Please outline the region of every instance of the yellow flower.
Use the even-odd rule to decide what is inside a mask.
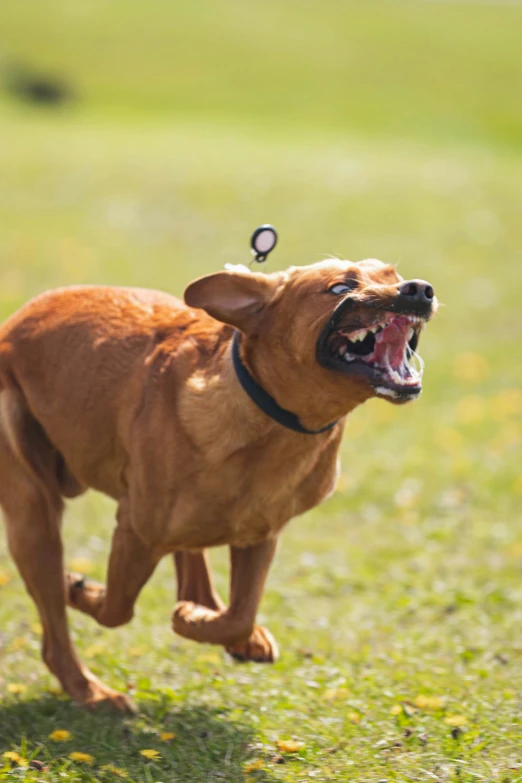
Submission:
[[[477,395],[467,395],[469,396],[462,397],[457,404],[456,409],[457,416],[460,421],[465,424],[469,424],[474,423],[480,420],[485,416],[486,406],[484,399]]]
[[[11,683],[7,685],[7,690],[9,693],[17,695],[23,693],[27,690],[27,686],[25,684],[17,683]]]
[[[395,706],[394,704],[390,710],[390,714],[394,715],[398,715],[402,713],[402,709],[401,705],[397,704]]]
[[[64,741],[68,741],[72,738],[72,734],[67,730],[57,729],[51,733],[48,737],[50,739],[57,742]]]
[[[345,688],[331,688],[326,690],[323,694],[322,698],[326,701],[331,701],[345,699],[348,697],[348,690]]]
[[[102,770],[110,772],[115,775],[119,777],[124,778],[128,777],[128,773],[126,771],[111,764],[108,764],[101,767]]]
[[[154,749],[144,749],[139,751],[140,754],[148,759],[154,760],[160,757],[160,752]]]
[[[15,751],[8,751],[3,753],[3,758],[7,759],[11,761],[18,762],[20,758],[21,758],[19,753]]]
[[[438,710],[442,708],[443,704],[443,700],[439,697],[428,696],[422,695],[418,695],[413,703],[417,707],[422,710]]]
[[[27,759],[23,758],[18,752],[14,751],[8,751],[3,753],[3,758],[8,760],[21,766],[27,766],[28,764]]]
[[[95,657],[104,653],[106,649],[104,645],[100,643],[95,643],[86,648],[84,652],[85,657],[90,658]]]
[[[502,419],[519,416],[522,412],[522,391],[518,389],[506,389],[491,398],[491,406],[494,419]]]
[[[464,444],[464,440],[460,432],[450,427],[444,426],[446,427],[439,427],[435,433],[434,438],[438,446],[447,452],[453,454],[460,451]]]
[[[244,768],[244,772],[247,773],[257,770],[263,769],[264,765],[262,760],[257,760],[255,761],[250,763]]]
[[[353,711],[349,712],[347,716],[349,720],[353,723],[358,724],[361,720],[361,714]]]
[[[76,762],[92,764],[94,760],[93,756],[87,753],[79,752],[73,752],[69,754],[69,759]]]
[[[221,660],[222,660],[219,654],[215,653],[209,653],[198,656],[198,662],[207,663],[207,664],[216,665],[220,664]]]
[[[161,733],[160,738],[163,741],[169,741],[175,738],[175,733],[169,732],[165,732]]]
[[[145,652],[143,647],[133,647],[129,649],[129,655],[132,657],[141,657],[144,653]]]
[[[459,727],[465,725],[467,722],[467,718],[463,715],[454,715],[445,717],[445,723],[450,726]]]
[[[299,751],[305,747],[305,743],[303,742],[291,740],[278,740],[276,743],[277,749],[284,752],[293,753]]]
[[[83,574],[87,574],[93,571],[93,563],[89,559],[81,557],[70,559],[69,566],[70,570]]]
[[[10,577],[8,573],[2,570],[0,570],[0,587],[5,585],[10,581]]]
[[[458,355],[455,361],[454,369],[456,377],[461,381],[473,383],[481,381],[489,374],[490,368],[487,359],[482,355],[471,352],[465,352]]]

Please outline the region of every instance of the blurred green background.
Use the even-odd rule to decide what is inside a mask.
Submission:
[[[146,588],[132,626],[104,632],[82,616],[70,618],[77,645],[94,670],[117,687],[138,689],[142,721],[125,726],[125,747],[113,720],[96,720],[41,692],[51,680],[39,662],[36,616],[2,544],[0,565],[0,749],[52,759],[48,779],[115,777],[102,763],[115,763],[133,779],[144,780],[522,780],[520,713],[522,569],[521,371],[522,220],[522,7],[519,3],[305,0],[167,2],[163,0],[19,0],[0,5],[0,314],[4,319],[29,297],[46,288],[84,282],[149,286],[179,294],[192,277],[249,259],[248,236],[262,221],[275,224],[281,235],[269,269],[308,263],[331,254],[355,260],[373,256],[398,264],[403,276],[430,279],[444,306],[420,342],[426,368],[423,399],[404,410],[374,400],[351,416],[343,446],[343,471],[337,496],[287,528],[261,611],[283,647],[281,662],[271,669],[239,669],[213,651],[174,638],[168,628],[174,588],[168,562]],[[111,503],[93,494],[71,504],[65,523],[68,558],[100,578],[114,511]],[[284,764],[274,762],[275,740],[293,736],[307,747]],[[76,747],[59,748],[46,740],[52,728],[74,727]],[[96,758],[88,772],[67,760],[68,750],[84,750]],[[215,558],[219,586],[226,592],[226,558],[220,551]],[[166,748],[158,733],[163,725],[174,726],[178,740]],[[41,83],[58,91],[56,100],[34,100]],[[141,747],[158,748],[159,760],[149,762],[138,754]]]

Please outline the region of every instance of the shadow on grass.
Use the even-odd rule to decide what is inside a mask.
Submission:
[[[209,708],[201,705],[185,706],[173,702],[161,704],[142,703],[143,711],[137,716],[128,717],[104,710],[90,712],[65,701],[51,697],[40,699],[0,704],[0,758],[3,751],[22,748],[24,755],[46,762],[52,770],[63,772],[65,767],[73,764],[68,757],[73,751],[91,754],[95,758],[91,768],[75,764],[75,779],[93,779],[106,764],[116,767],[118,771],[102,770],[104,779],[119,779],[123,770],[131,780],[218,781],[233,783],[245,780],[245,765],[261,756],[254,746],[255,730],[244,718],[238,719],[226,709]],[[57,729],[67,729],[72,736],[68,741],[54,742],[48,736]],[[271,783],[276,780],[268,771],[260,769],[255,772],[256,783]],[[158,751],[158,757],[150,760],[141,755],[142,750]],[[161,731],[176,735],[172,740],[162,741]]]

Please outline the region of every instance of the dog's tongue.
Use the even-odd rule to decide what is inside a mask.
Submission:
[[[404,360],[405,346],[409,329],[409,319],[403,316],[398,316],[391,324],[376,335],[376,344],[374,352],[375,361],[382,366],[388,366],[394,369],[400,369]]]

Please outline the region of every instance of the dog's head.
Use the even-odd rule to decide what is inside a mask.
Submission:
[[[416,352],[421,331],[438,307],[432,286],[421,279],[404,281],[393,266],[371,259],[355,263],[332,260],[270,274],[224,271],[195,280],[185,291],[185,301],[190,306],[201,308],[218,320],[236,327],[244,333],[244,356],[260,382],[276,387],[285,407],[292,407],[291,396],[310,399],[311,394],[336,402],[337,416],[370,397],[377,396],[396,403],[402,403],[415,399],[421,391],[422,362]]]

